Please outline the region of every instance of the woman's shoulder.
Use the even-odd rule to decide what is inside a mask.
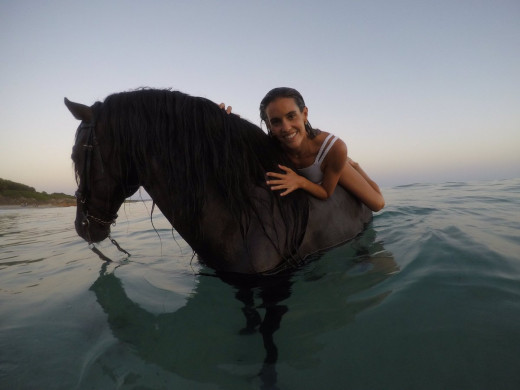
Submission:
[[[347,147],[344,141],[340,139],[340,138],[329,133],[327,133],[322,142],[323,150],[327,151],[324,156],[324,162],[336,162],[339,164],[345,164],[347,157]],[[325,141],[328,136],[330,138],[326,141]]]
[[[318,130],[318,134],[313,138],[311,139],[316,145],[321,146],[325,141],[331,134],[328,132],[320,130]]]
[[[339,137],[332,133],[325,131],[316,129],[318,133],[316,135],[313,139],[320,142],[321,144],[326,138],[335,139],[333,138],[340,140],[340,137]]]
[[[339,137],[331,133],[324,131],[320,131],[320,133],[313,139],[317,145],[321,147],[326,141],[326,145],[333,143],[332,149],[342,149],[347,146],[346,145],[343,140]]]

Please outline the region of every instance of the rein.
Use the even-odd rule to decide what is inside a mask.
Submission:
[[[89,229],[91,221],[105,226],[116,225],[117,214],[109,215],[108,219],[96,217],[89,212],[88,201],[90,194],[91,167],[93,158],[93,151],[96,150],[101,164],[101,173],[104,174],[104,166],[94,129],[96,125],[96,115],[89,124],[82,122],[78,129],[88,131],[87,143],[82,145],[85,149],[85,162],[82,176],[84,180],[80,180],[80,184],[75,194],[75,196],[81,205],[81,210],[83,217],[81,223],[86,229],[89,247],[96,254],[104,261],[111,262],[112,260],[103,254],[99,249],[95,247],[90,235]],[[113,239],[109,233],[108,237],[112,244],[116,246],[118,250],[130,256],[132,255],[125,250]]]

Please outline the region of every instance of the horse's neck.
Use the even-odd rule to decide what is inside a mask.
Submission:
[[[227,201],[210,186],[206,191],[207,200],[201,213],[200,220],[194,220],[182,215],[182,207],[176,207],[175,195],[167,187],[166,180],[158,178],[144,187],[156,204],[175,229],[192,248],[211,267],[225,271],[249,273],[265,272],[277,266],[281,260],[280,253],[273,242],[280,240],[285,240],[285,231],[277,232],[275,226],[267,221],[261,221],[258,216],[252,216],[246,239],[242,236],[242,230],[239,223],[231,214],[227,206]],[[196,233],[193,228],[195,224],[201,228],[200,234]],[[266,237],[266,229],[271,237]],[[265,194],[256,194],[260,196],[265,196]],[[266,225],[263,229],[262,224]]]
[[[175,219],[173,205],[174,203],[169,194],[166,188],[162,188],[161,184],[155,184],[151,185],[144,185],[145,189],[155,204],[161,212],[174,227],[174,221]]]

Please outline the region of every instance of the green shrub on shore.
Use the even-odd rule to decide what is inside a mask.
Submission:
[[[0,178],[0,204],[47,204],[69,205],[74,204],[75,198],[72,196],[61,193],[55,193],[49,194],[44,191],[42,192],[38,192],[32,187],[23,184]]]
[[[15,191],[32,192],[36,192],[36,190],[32,187],[19,183],[14,182],[9,180],[1,179],[0,177],[0,193],[4,193],[6,191]]]

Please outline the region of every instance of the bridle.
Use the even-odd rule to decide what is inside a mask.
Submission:
[[[85,228],[89,246],[91,250],[97,254],[103,261],[113,261],[104,255],[95,247],[90,235],[90,224],[92,221],[99,224],[107,226],[115,226],[118,215],[116,213],[108,215],[108,218],[98,217],[91,214],[92,206],[88,204],[91,190],[90,186],[91,174],[91,167],[94,156],[93,155],[95,149],[97,151],[97,155],[100,161],[101,173],[104,174],[104,166],[96,136],[94,131],[96,124],[96,118],[95,114],[89,123],[82,122],[78,128],[78,132],[83,131],[88,131],[86,143],[81,146],[85,149],[85,156],[82,175],[80,176],[79,185],[75,195],[78,201],[78,206],[81,205],[82,220],[81,225]],[[108,238],[120,251],[125,253],[129,256],[131,255],[125,250],[111,237],[109,232]]]
[[[90,182],[91,168],[93,157],[94,149],[96,150],[101,164],[101,171],[104,175],[104,167],[94,130],[96,124],[94,119],[89,123],[82,122],[79,127],[79,131],[88,131],[87,142],[81,146],[85,149],[85,155],[83,173],[80,177],[80,183],[75,195],[81,205],[83,217],[81,224],[87,227],[90,225],[90,221],[93,221],[99,224],[108,226],[116,224],[117,214],[110,215],[106,218],[96,217],[89,212],[89,207],[88,203],[90,195]]]

